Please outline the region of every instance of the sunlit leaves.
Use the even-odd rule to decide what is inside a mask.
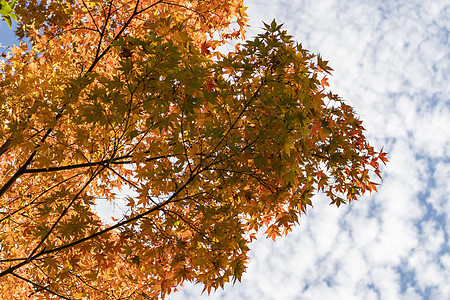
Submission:
[[[24,290],[36,298],[62,295],[70,299],[141,299],[163,297],[187,280],[203,284],[205,291],[212,291],[230,281],[241,280],[247,261],[249,244],[261,229],[272,239],[288,234],[313,202],[314,193],[325,193],[336,206],[356,199],[368,191],[376,191],[376,183],[371,180],[371,171],[380,176],[380,162],[387,162],[385,152],[375,152],[364,137],[362,123],[351,108],[335,95],[324,91],[329,84],[323,74],[332,70],[323,59],[304,49],[274,21],[264,25],[265,31],[226,54],[217,51],[220,45],[243,35],[246,16],[241,1],[152,1],[124,2],[115,0],[74,2],[19,2],[18,11],[25,22],[18,33],[31,39],[31,46],[24,44],[13,49],[1,73],[1,110],[0,193],[1,231],[0,278],[14,279],[21,290],[0,287],[0,295],[5,299],[23,297]],[[121,217],[98,218],[95,205],[106,202],[121,210]],[[39,289],[29,293],[30,284]],[[13,273],[29,280],[18,280]]]
[[[14,12],[14,9],[16,2],[17,1],[13,0],[8,2],[4,0],[1,0],[0,3],[0,13],[7,24],[11,29],[12,25],[12,20],[18,21],[17,20],[17,16]]]

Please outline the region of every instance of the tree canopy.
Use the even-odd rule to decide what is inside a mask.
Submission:
[[[375,151],[365,138],[362,125],[352,108],[328,89],[327,76],[332,70],[322,58],[307,51],[274,21],[252,40],[243,41],[247,17],[241,0],[80,0],[18,0],[15,8],[19,21],[15,35],[28,41],[11,47],[0,67],[0,298],[5,299],[144,299],[166,296],[186,280],[204,285],[208,292],[240,279],[246,268],[250,243],[261,229],[272,239],[290,232],[317,192],[325,193],[336,206],[355,200],[366,192],[376,191],[376,183],[371,179],[372,173],[380,177],[380,163],[387,161],[384,151]],[[127,209],[120,219],[103,220],[96,214],[95,205],[107,201],[114,203],[123,198]],[[224,46],[234,49],[225,53]]]

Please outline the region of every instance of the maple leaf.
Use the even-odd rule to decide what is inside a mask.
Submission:
[[[388,161],[389,163],[389,161],[386,156],[388,154],[385,152],[383,152],[383,148],[382,148],[379,153],[378,156],[378,157],[385,165]]]
[[[325,87],[329,86],[328,79],[327,77],[323,77],[320,81],[322,88],[325,89]]]
[[[1,211],[0,299],[48,299],[58,297],[62,299],[134,299],[163,298],[187,280],[198,282],[209,292],[243,277],[248,259],[249,244],[264,227],[267,238],[274,239],[290,232],[317,192],[323,193],[337,206],[356,199],[366,192],[376,191],[376,183],[371,181],[368,168],[381,178],[380,162],[387,163],[386,153],[372,148],[363,134],[364,128],[352,109],[337,96],[323,91],[329,85],[326,76],[319,80],[318,72],[328,73],[332,70],[322,58],[305,50],[274,20],[253,40],[243,42],[247,17],[241,0],[199,1],[90,1],[68,2],[50,0],[39,6],[26,1],[17,7],[20,36],[31,40],[10,49],[1,68],[0,123],[0,202]],[[102,220],[96,212],[101,199],[113,204],[124,203],[123,215]],[[225,55],[214,49],[233,42],[236,50]],[[2,1],[2,14],[10,14],[13,4]],[[30,285],[37,289],[30,293]]]
[[[9,27],[10,29],[12,26],[12,20],[18,21],[17,20],[17,16],[14,12],[14,9],[16,2],[17,1],[13,0],[8,2],[4,0],[1,0],[0,3],[0,13],[3,17],[3,18]]]
[[[331,74],[330,72],[334,70],[332,68],[328,66],[328,61],[323,60],[321,56],[319,55],[317,55],[317,65],[319,72],[321,72],[323,71],[329,74]]]
[[[211,47],[209,43],[208,42],[204,42],[203,44],[202,42],[201,49],[202,54],[206,55],[210,55],[211,53],[212,52],[208,49]]]

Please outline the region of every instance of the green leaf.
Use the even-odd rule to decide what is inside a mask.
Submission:
[[[1,1],[0,13],[4,15],[7,15],[13,12],[13,10],[10,6],[6,1]]]
[[[319,54],[317,57],[318,65],[322,70],[329,74],[331,74],[331,71],[333,71],[333,69],[327,65],[328,61],[323,60]]]
[[[7,16],[4,16],[4,18],[10,29],[11,27],[12,29],[12,22],[11,17]]]
[[[290,157],[290,151],[292,150],[296,150],[296,148],[294,144],[293,145],[293,141],[292,138],[288,137],[285,142],[284,145],[284,150],[288,157],[289,155]]]
[[[234,268],[233,273],[233,284],[234,282],[235,284],[236,280],[240,282],[242,277],[242,275],[245,271],[246,269],[245,262],[243,259],[239,258],[234,261],[233,262],[232,264]]]

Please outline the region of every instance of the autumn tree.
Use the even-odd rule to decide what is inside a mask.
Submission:
[[[315,193],[324,193],[338,206],[377,189],[370,174],[380,175],[380,163],[386,161],[385,153],[372,149],[365,137],[361,123],[350,106],[327,90],[327,75],[331,70],[326,61],[302,48],[275,22],[265,25],[265,31],[252,40],[242,42],[247,17],[241,0],[68,0],[19,0],[15,9],[20,18],[16,35],[27,41],[10,49],[0,67],[0,299],[145,299],[165,296],[186,280],[202,284],[208,293],[230,281],[240,280],[246,266],[250,243],[260,229],[270,238],[287,234],[305,211]],[[120,219],[103,220],[96,215],[95,204],[104,199],[113,203],[124,196],[126,201],[126,211]],[[226,53],[222,46],[232,42],[236,49]]]

